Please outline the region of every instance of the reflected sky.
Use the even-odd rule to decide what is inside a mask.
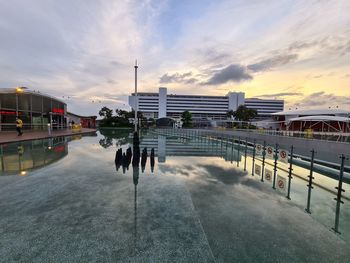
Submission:
[[[64,261],[93,261],[114,262],[118,260],[140,262],[146,258],[153,262],[190,260],[196,258],[200,262],[224,262],[241,261],[258,262],[267,261],[266,254],[270,258],[297,258],[305,262],[311,258],[326,259],[340,259],[349,256],[348,247],[342,239],[349,240],[349,200],[344,200],[340,215],[340,237],[329,231],[334,222],[335,209],[334,194],[316,186],[313,191],[311,216],[304,212],[307,189],[305,180],[295,177],[292,182],[291,202],[285,198],[286,192],[273,190],[269,181],[261,182],[260,177],[251,175],[252,160],[249,153],[245,161],[243,147],[239,150],[234,146],[212,140],[181,138],[151,133],[141,133],[139,146],[140,156],[133,158],[123,170],[123,160],[116,170],[116,158],[118,149],[127,156],[127,149],[135,150],[133,134],[125,130],[99,132],[96,137],[83,137],[78,140],[64,140],[51,145],[51,149],[64,145],[64,156],[46,165],[30,170],[30,176],[0,176],[0,228],[2,232],[0,244],[17,244],[15,250],[12,245],[0,247],[0,253],[8,263],[14,259]],[[29,143],[25,145],[23,155],[36,156],[36,148]],[[18,156],[18,144],[12,144],[4,154]],[[40,151],[45,151],[40,156],[44,156],[49,147],[46,141],[41,141]],[[153,170],[151,166],[151,151],[153,147],[155,155]],[[9,183],[3,183],[9,178],[20,178]],[[283,251],[276,251],[275,246],[283,247]],[[244,160],[247,165],[247,170],[242,169]],[[279,171],[280,176],[286,176],[285,172]],[[41,150],[44,144],[47,150]]]

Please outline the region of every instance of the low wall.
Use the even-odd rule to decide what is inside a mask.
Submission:
[[[195,129],[198,131],[219,134],[224,134],[228,136],[240,137],[244,141],[246,137],[250,141],[256,140],[256,142],[262,144],[265,140],[267,145],[274,145],[278,143],[280,148],[283,148],[289,150],[292,145],[294,146],[294,153],[306,156],[310,156],[312,154],[310,152],[313,148],[316,152],[315,158],[336,163],[340,162],[339,154],[343,154],[350,158],[350,144],[348,143],[337,142],[303,138],[272,135],[262,134],[250,132],[240,131],[223,131],[200,129]],[[349,161],[346,163],[349,164]]]

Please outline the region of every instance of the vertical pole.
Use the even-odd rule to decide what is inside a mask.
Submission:
[[[221,150],[220,155],[222,155],[223,147],[223,138],[221,133],[220,138],[221,146]]]
[[[134,127],[134,132],[137,132],[138,117],[137,116],[138,106],[138,102],[137,85],[137,70],[138,68],[137,61],[136,59],[134,68],[135,70],[135,110],[134,108],[135,112]]]
[[[337,202],[336,206],[335,223],[334,227],[332,228],[336,233],[340,234],[339,229],[338,231],[339,225],[340,206],[340,204],[341,204],[345,203],[341,200],[342,196],[342,192],[346,192],[345,191],[342,187],[343,178],[344,170],[345,157],[343,153],[340,157],[341,159],[340,173],[339,176],[338,187],[335,187],[336,190],[337,188],[337,196],[338,197],[334,198]]]
[[[277,167],[278,150],[278,144],[276,143],[275,147],[274,162],[274,168],[273,183],[273,187],[271,188],[276,189],[275,185],[276,183]]]
[[[16,117],[18,117],[18,95],[16,90]]]
[[[288,185],[287,194],[286,198],[290,200],[291,199],[290,196],[291,181],[292,177],[293,165],[293,152],[294,148],[292,144],[290,152],[290,161],[288,177]]]
[[[238,152],[237,157],[237,167],[239,167],[239,163],[240,157],[239,159],[240,155],[240,146],[241,140],[239,136],[238,138],[238,150],[237,154]]]
[[[309,181],[307,187],[308,185],[308,191],[307,206],[305,210],[306,212],[311,214],[310,208],[311,194],[311,189],[313,189],[312,182],[313,178],[314,180],[313,173],[314,157],[315,153],[314,148],[311,152],[311,157],[310,170]]]
[[[233,162],[233,149],[234,137],[232,137],[231,151],[231,165]]]
[[[253,144],[253,152],[252,167],[252,176],[254,176],[254,171],[255,159],[256,145],[256,139],[254,139]]]
[[[264,170],[265,164],[266,148],[266,142],[265,140],[263,145],[262,160],[262,171],[261,178],[261,182],[264,182]]]
[[[245,144],[244,159],[244,171],[246,171],[246,166],[247,152],[247,139],[246,137]]]

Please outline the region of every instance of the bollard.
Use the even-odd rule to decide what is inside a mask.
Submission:
[[[334,188],[337,190],[337,197],[333,199],[337,201],[336,207],[335,220],[335,224],[333,228],[332,229],[335,233],[340,234],[341,234],[338,229],[339,227],[340,206],[340,204],[341,204],[345,203],[341,200],[342,196],[342,192],[346,192],[345,191],[342,187],[343,180],[344,168],[345,159],[347,159],[344,155],[343,153],[340,157],[341,159],[341,164],[339,178],[338,185],[339,186]]]
[[[314,157],[315,153],[314,148],[311,152],[311,157],[310,170],[309,181],[307,187],[308,185],[308,191],[307,206],[305,210],[307,213],[311,214],[310,207],[311,195],[311,191],[313,188],[312,184],[312,180],[314,179],[313,175],[313,171]]]
[[[288,177],[288,185],[287,194],[286,198],[290,200],[291,199],[290,197],[290,193],[291,183],[292,175],[293,167],[292,169],[293,161],[293,152],[294,148],[292,144],[290,154],[290,161]]]
[[[256,141],[254,138],[253,145],[253,152],[252,167],[252,176],[254,176],[254,171],[255,159],[256,145]]]
[[[247,152],[247,139],[246,137],[245,144],[244,159],[245,159],[244,162],[244,171],[246,171],[246,166]]]
[[[266,147],[266,141],[264,141],[263,147],[263,151],[262,155],[263,155],[262,159],[263,157],[262,162],[262,169],[261,182],[264,182],[264,169],[265,163]]]
[[[48,135],[51,136],[51,127],[50,123],[47,124],[48,128]]]
[[[275,148],[274,163],[274,168],[273,183],[273,187],[271,188],[276,189],[275,185],[276,183],[277,167],[278,150],[278,145],[276,142]]]

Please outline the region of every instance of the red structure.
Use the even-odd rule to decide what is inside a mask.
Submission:
[[[91,128],[95,129],[96,127],[96,122],[97,116],[82,116],[68,112],[67,111],[67,116],[69,120],[67,121],[72,122],[72,120],[75,124],[79,124],[79,122],[82,126],[82,128]]]
[[[310,129],[316,132],[343,132],[347,133],[350,132],[350,111],[343,110],[337,109],[318,109],[314,110],[303,110],[287,111],[275,113],[271,114],[279,125],[279,130],[300,131],[304,131]]]
[[[90,116],[86,117],[81,117],[81,122],[80,122],[83,128],[96,128],[96,122],[97,116]]]

